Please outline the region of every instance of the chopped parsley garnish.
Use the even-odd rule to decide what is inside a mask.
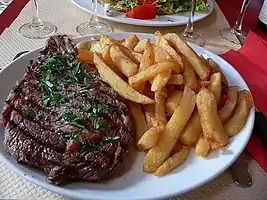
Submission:
[[[21,88],[17,85],[12,88],[13,92],[17,93],[21,91]]]
[[[23,115],[27,116],[34,110],[30,108],[26,108],[26,109],[27,110],[23,111]]]

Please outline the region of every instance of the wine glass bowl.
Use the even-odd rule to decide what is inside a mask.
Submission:
[[[37,0],[31,0],[31,2],[33,10],[33,16],[32,21],[31,23],[27,23],[23,25],[19,28],[19,33],[20,33],[25,37],[32,39],[40,39],[48,37],[52,35],[57,31],[57,27],[51,23],[49,22],[42,22],[39,17],[38,11],[39,11],[38,7],[38,3]]]
[[[101,21],[97,20],[96,21],[97,4],[97,0],[93,0],[91,6],[92,4],[92,12],[88,22],[83,23],[76,27],[76,31],[81,35],[96,34],[105,33],[109,33],[113,32],[113,30],[111,26]]]

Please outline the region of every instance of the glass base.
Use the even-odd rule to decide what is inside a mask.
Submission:
[[[205,45],[205,40],[198,34],[194,32],[186,33],[185,32],[181,34],[181,37],[188,42],[195,44],[202,47]]]
[[[220,36],[224,39],[235,44],[243,44],[247,36],[247,33],[246,33],[242,31],[237,30],[233,28],[224,28],[219,31]]]
[[[102,22],[94,21],[90,22],[86,22],[82,24],[79,25],[76,29],[77,32],[81,35],[98,34],[108,33],[112,33],[113,31],[112,27],[111,26],[106,24]]]
[[[25,37],[32,39],[40,39],[48,37],[52,35],[57,31],[57,27],[49,22],[41,22],[44,24],[41,26],[34,26],[30,23],[25,24],[20,27],[19,32],[20,33]]]

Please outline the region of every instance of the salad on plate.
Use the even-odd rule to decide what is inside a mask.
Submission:
[[[104,3],[109,4],[110,9],[121,12],[126,12],[125,16],[130,18],[141,19],[153,19],[161,15],[172,15],[179,14],[181,13],[190,11],[191,7],[191,1],[189,0],[108,0]],[[209,8],[209,3],[208,5],[207,0],[197,0],[196,7],[196,12],[207,12]]]

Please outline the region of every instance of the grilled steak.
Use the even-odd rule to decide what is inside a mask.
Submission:
[[[65,35],[51,37],[47,42],[46,47],[41,51],[37,62],[32,64],[27,68],[27,72],[22,80],[18,82],[9,95],[2,113],[1,123],[5,126],[4,146],[9,153],[19,162],[39,169],[48,174],[47,180],[55,184],[63,184],[70,180],[81,179],[95,181],[111,178],[116,174],[119,165],[130,148],[133,140],[134,131],[126,104],[124,99],[109,86],[105,83],[101,81],[97,71],[94,67],[80,62],[76,60],[77,51],[71,39]]]

